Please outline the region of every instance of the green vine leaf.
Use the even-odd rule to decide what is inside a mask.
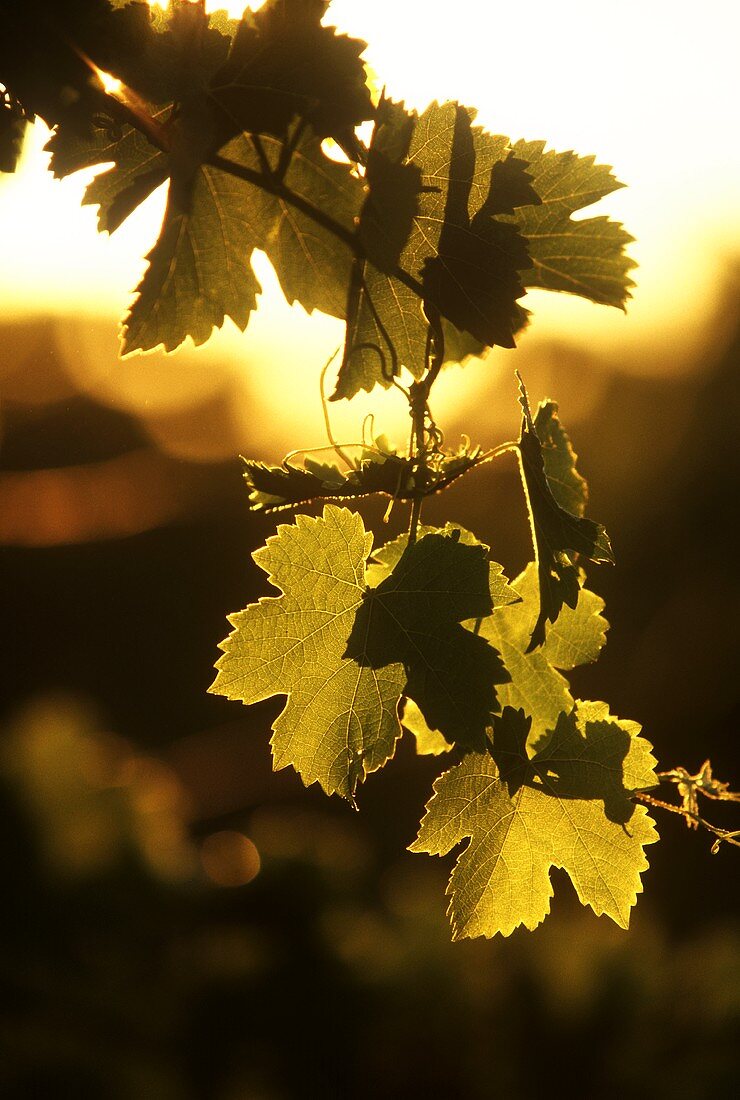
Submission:
[[[453,747],[438,730],[430,729],[420,709],[412,699],[406,698],[403,703],[401,714],[402,726],[414,735],[416,746],[416,750],[419,755],[441,755],[450,751]]]
[[[412,698],[405,698],[401,723],[415,735],[418,753],[437,755],[450,749],[454,740],[469,745],[480,741],[480,711],[473,719],[475,726],[468,730],[458,728],[454,736],[444,734],[430,713],[426,716]],[[368,585],[378,587],[396,568],[408,545],[408,536],[404,534],[373,551],[367,570]],[[488,561],[488,588],[493,615],[482,619],[486,624],[503,609],[520,601],[519,591],[510,585],[499,563]],[[486,557],[490,549],[471,533],[458,525],[449,523],[442,529],[420,525],[418,532],[419,540],[433,534],[454,538],[462,545],[481,548]],[[498,660],[495,666],[495,695],[493,699],[486,689],[491,711],[500,708],[502,697],[508,697],[510,673],[508,669],[503,673]],[[460,715],[464,722],[469,719],[471,707],[465,706]],[[484,631],[475,631],[490,642]],[[472,623],[462,624],[471,629]],[[491,722],[490,712],[486,724]],[[492,643],[494,649],[500,654],[497,647]],[[476,627],[480,624],[475,620]]]
[[[373,550],[367,571],[368,584],[372,587],[377,587],[393,570],[401,558],[408,544],[408,535],[404,534],[387,542],[383,546]],[[493,561],[488,561],[489,574],[488,583],[492,608],[498,608],[519,601],[520,597],[518,592],[508,581],[503,572],[503,566]],[[490,548],[472,533],[459,525],[449,522],[442,528],[420,525],[418,529],[418,539],[430,534],[435,534],[454,539],[463,545],[481,547],[485,555],[489,554]]]
[[[575,609],[580,589],[579,571],[570,554],[581,555],[595,562],[615,563],[610,543],[604,527],[583,516],[586,498],[585,484],[575,470],[575,456],[557,418],[557,406],[551,402],[545,402],[539,411],[537,425],[532,419],[526,392],[522,384],[520,401],[524,412],[518,450],[522,479],[528,506],[539,579],[540,611],[533,628],[527,652],[544,643],[546,622],[556,622],[564,604]],[[560,500],[577,505],[576,515],[566,510]]]
[[[607,622],[602,615],[604,604],[600,597],[584,588],[580,589],[575,608],[564,607],[540,648],[529,652],[527,647],[539,614],[539,588],[537,566],[532,562],[512,584],[521,599],[500,607],[491,616],[471,625],[499,652],[511,680],[497,688],[499,706],[522,710],[530,721],[530,744],[541,745],[547,734],[555,728],[559,715],[572,709],[574,703],[566,680],[558,670],[567,670],[596,660],[606,641]]]
[[[540,403],[534,418],[535,431],[540,443],[546,478],[551,492],[557,503],[565,510],[576,516],[583,516],[588,502],[588,486],[586,480],[576,469],[577,455],[573,449],[570,438],[564,429],[559,419],[559,408],[557,402],[546,400]]]
[[[288,695],[287,705],[274,724],[272,743],[275,769],[293,765],[307,786],[317,781],[328,794],[336,792],[352,801],[357,785],[392,756],[400,730],[396,710],[405,682],[403,665],[395,661],[376,668],[364,656],[361,642],[352,657],[347,655],[347,642],[364,599],[365,565],[373,541],[357,515],[328,504],[321,518],[298,516],[294,525],[283,525],[253,557],[283,595],[265,598],[229,618],[234,631],[221,646],[224,652],[217,664],[218,673],[210,691],[250,704],[277,694]]]
[[[389,574],[366,593],[362,611],[357,616],[348,645],[347,653],[360,652],[377,668],[391,661],[402,661],[408,675],[403,694],[414,700],[429,727],[438,730],[448,742],[458,742],[469,747],[482,747],[491,712],[496,706],[495,685],[507,678],[496,651],[484,640],[460,626],[471,608],[476,607],[475,617],[489,615],[493,608],[486,548],[477,542],[464,543],[454,528],[450,534],[429,533],[404,548]]]
[[[390,572],[373,588],[367,588],[365,567],[373,541],[357,514],[326,504],[322,518],[298,516],[294,525],[284,525],[253,558],[283,595],[263,599],[229,618],[234,629],[223,644],[212,691],[249,704],[280,693],[288,696],[286,707],[275,723],[272,744],[276,769],[293,765],[307,785],[317,781],[325,791],[353,799],[357,784],[391,757],[401,729],[396,712],[402,696],[412,697],[427,720],[449,740],[481,745],[495,700],[494,686],[502,672],[496,651],[459,625],[463,619],[489,613],[492,606],[485,547],[465,544],[453,535],[429,534],[404,550]]]
[[[645,808],[630,801],[633,794],[657,784],[650,744],[639,735],[639,725],[610,716],[606,704],[578,702],[570,714],[561,714],[549,744],[530,759],[526,750],[528,723],[521,712],[508,709],[496,720],[492,753],[472,753],[435,782],[434,791],[411,851],[445,855],[466,838],[471,840],[456,862],[448,887],[453,938],[508,935],[521,924],[532,930],[548,915],[552,891],[550,867],[564,868],[571,879],[581,902],[625,928],[641,887],[640,874],[648,867],[643,848],[659,838]]]
[[[256,511],[273,512],[323,498],[353,499],[379,492],[398,500],[411,500],[417,492],[415,477],[416,461],[380,446],[381,441],[376,441],[376,447],[362,449],[353,469],[341,468],[337,463],[317,461],[308,454],[300,467],[286,461],[280,466],[271,466],[252,460],[244,460],[246,481],[249,489],[250,507]],[[442,491],[455,480],[486,459],[486,455],[477,447],[469,448],[464,446],[456,453],[435,454],[429,459],[424,493],[429,495]],[[345,453],[351,454],[354,448],[345,448]]]
[[[541,200],[537,206],[521,206],[510,218],[527,240],[532,266],[521,275],[526,286],[573,293],[599,303],[623,308],[633,282],[627,274],[636,265],[623,251],[634,240],[619,224],[604,216],[574,221],[571,215],[624,185],[613,177],[610,166],[596,164],[593,156],[581,157],[572,152],[545,151],[545,142],[518,141],[513,146],[513,155],[526,161],[534,189]]]

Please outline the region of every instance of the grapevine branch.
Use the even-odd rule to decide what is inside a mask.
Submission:
[[[638,792],[634,797],[643,802],[683,817],[688,827],[693,829],[704,828],[716,838],[711,850],[716,855],[723,842],[740,848],[740,830],[728,830],[717,827],[702,816],[699,810],[699,795],[714,801],[740,802],[740,793],[729,790],[729,783],[718,780],[713,774],[711,761],[707,759],[694,776],[681,766],[665,772],[656,773],[659,780],[675,784],[681,801],[680,805],[659,799],[645,792]]]
[[[606,640],[602,602],[583,585],[579,561],[612,562],[608,533],[585,514],[588,490],[553,400],[531,410],[521,378],[522,434],[483,453],[464,436],[458,452],[448,454],[429,397],[445,360],[445,328],[458,329],[462,347],[511,347],[524,315],[517,303],[534,268],[539,286],[622,308],[630,294],[628,234],[608,218],[578,221],[579,249],[552,256],[552,239],[572,240],[575,213],[621,186],[608,167],[572,153],[544,152],[544,143],[509,144],[473,127],[474,111],[456,102],[435,102],[420,115],[395,102],[375,109],[361,58],[364,44],[322,24],[324,5],[291,0],[249,14],[232,36],[210,27],[203,0],[191,7],[172,0],[167,30],[152,29],[153,56],[140,70],[119,30],[140,27],[141,8],[100,1],[102,38],[76,18],[69,23],[90,57],[67,40],[65,14],[48,18],[46,39],[62,38],[61,58],[28,83],[14,59],[38,55],[33,18],[13,16],[0,45],[0,77],[22,74],[0,87],[0,164],[16,162],[18,110],[56,123],[54,169],[64,176],[88,156],[78,139],[87,131],[92,162],[116,149],[115,167],[91,191],[110,224],[148,193],[150,153],[158,149],[156,182],[170,175],[175,197],[135,300],[130,350],[174,346],[231,318],[244,324],[256,294],[246,257],[231,263],[232,248],[242,252],[241,214],[247,243],[264,242],[285,287],[308,255],[348,321],[335,399],[383,385],[401,389],[411,417],[407,451],[399,454],[365,419],[360,442],[344,443],[333,434],[323,385],[336,351],[320,374],[327,462],[292,450],[279,467],[245,459],[251,509],[276,511],[320,500],[353,501],[376,493],[411,503],[407,539],[391,540],[376,554],[357,509],[327,502],[321,517],[301,516],[278,531],[254,557],[279,593],[233,616],[211,692],[248,703],[279,695],[287,699],[272,740],[276,768],[292,765],[304,780],[354,804],[358,784],[393,758],[403,722],[422,753],[457,747],[456,759],[436,783],[411,851],[442,855],[465,843],[448,891],[455,939],[536,927],[548,913],[550,867],[564,867],[583,901],[622,924],[638,892],[645,847],[657,839],[651,814],[632,814],[635,801],[662,808],[711,833],[715,852],[723,842],[740,848],[740,833],[704,820],[700,800],[740,801],[705,763],[695,776],[682,767],[656,775],[650,744],[602,703],[574,700],[561,672],[594,660]],[[423,500],[478,465],[511,451],[518,453],[533,542],[533,561],[512,584],[477,535],[447,526],[418,545]],[[291,209],[320,233],[289,227],[304,251],[278,248],[276,214]],[[311,175],[325,163],[318,142],[326,134],[349,158],[322,187]],[[215,219],[196,202],[204,170],[215,200],[228,193],[229,207]],[[190,233],[198,280],[183,271],[183,227]],[[297,282],[296,301],[313,307],[313,271]],[[67,110],[69,50],[80,101]],[[366,146],[357,137],[357,126],[374,116],[378,130]],[[95,59],[132,82],[113,90]],[[154,81],[162,46],[173,81]],[[678,799],[660,799],[659,783],[677,785]],[[559,204],[548,200],[560,188],[576,201]],[[567,813],[553,814],[553,800],[571,799]],[[348,263],[322,262],[323,252],[339,252]],[[549,202],[547,241],[543,241],[542,202]],[[555,622],[561,645],[545,645]],[[307,150],[309,178],[300,169],[301,149]],[[254,187],[273,201],[256,205]],[[300,11],[304,36],[289,16]],[[614,274],[604,292],[604,265]]]

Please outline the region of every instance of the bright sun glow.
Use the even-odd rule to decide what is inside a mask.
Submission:
[[[689,0],[625,0],[596,4],[591,0],[536,0],[526,6],[470,0],[434,3],[423,0],[334,0],[326,20],[370,43],[365,56],[392,96],[421,109],[431,98],[455,98],[478,107],[481,124],[515,138],[546,138],[552,147],[594,154],[611,165],[628,186],[584,213],[605,213],[622,221],[637,240],[629,250],[639,265],[628,315],[564,295],[536,293],[528,299],[537,317],[523,343],[565,339],[594,353],[629,362],[635,349],[641,349],[642,369],[673,372],[687,366],[716,303],[725,270],[740,250],[740,218],[737,211],[740,159],[735,135],[738,88],[736,49],[740,36],[740,7],[735,0],[706,0],[700,9]],[[111,238],[96,233],[94,209],[79,204],[91,170],[59,182],[43,171],[45,132],[37,125],[18,174],[0,183],[0,239],[4,243],[0,287],[5,318],[44,313],[119,316],[145,266],[142,258],[156,236],[165,198],[162,188]],[[266,290],[259,313],[244,336],[228,325],[214,346],[234,364],[269,357],[273,376],[276,359],[287,377],[298,349],[319,366],[341,339],[341,324],[287,308],[265,263],[258,270]],[[307,382],[298,417],[315,398],[315,381]],[[208,5],[238,14],[242,4],[221,2]]]

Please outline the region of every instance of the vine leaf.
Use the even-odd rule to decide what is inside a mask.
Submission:
[[[99,206],[98,231],[113,233],[125,220],[169,175],[168,159],[164,152],[154,146],[139,130],[129,125],[119,126],[113,120],[98,115],[89,134],[78,135],[59,129],[53,133],[45,148],[51,154],[50,167],[55,178],[62,178],[74,172],[112,161],[112,167],[98,174],[85,189],[82,204]],[[163,124],[169,115],[169,108],[153,114],[156,122]]]
[[[480,742],[481,711],[471,711],[470,704],[465,704],[459,713],[463,724],[472,719],[474,725],[469,729],[457,729],[454,734],[442,732],[433,711],[427,711],[427,718],[413,699],[407,697],[403,706],[402,723],[415,735],[418,753],[436,754],[450,750],[453,740],[469,745]],[[404,534],[374,550],[367,571],[367,579],[371,587],[378,587],[396,568],[408,545],[408,536]],[[510,585],[499,563],[488,561],[488,589],[493,617],[498,616],[500,610],[521,600],[518,591]],[[418,530],[419,540],[433,533],[451,538],[466,546],[480,547],[486,557],[490,549],[470,532],[454,524],[449,523],[442,529],[421,525]],[[491,698],[489,685],[484,685],[489,710],[499,709],[501,693],[509,690],[509,671],[502,672],[498,659],[494,666],[496,697]],[[491,618],[483,618],[483,622],[488,623]],[[481,631],[481,635],[490,641]]]
[[[406,680],[401,662],[389,662],[377,668],[363,657],[363,645],[359,641],[353,656],[347,655],[347,642],[364,599],[365,565],[373,541],[357,515],[328,504],[321,518],[298,516],[294,525],[283,525],[253,557],[283,595],[265,598],[229,618],[234,630],[221,646],[224,652],[217,664],[218,674],[210,691],[250,704],[280,693],[288,696],[286,707],[275,722],[272,743],[275,769],[293,765],[307,785],[317,781],[328,794],[336,792],[352,801],[358,783],[392,757],[400,730],[396,710]]]
[[[283,595],[265,598],[229,618],[234,630],[223,644],[212,691],[249,704],[280,693],[288,696],[287,705],[273,726],[274,767],[294,766],[307,785],[317,781],[327,793],[337,792],[352,801],[358,783],[392,757],[401,730],[396,711],[403,695],[412,697],[428,721],[438,726],[448,741],[459,739],[481,746],[495,698],[494,685],[502,671],[495,649],[460,626],[461,619],[487,614],[492,605],[484,547],[466,544],[451,535],[429,534],[404,550],[394,567],[375,588],[367,589],[366,565],[372,544],[359,516],[328,503],[321,518],[298,516],[294,525],[284,525],[253,558]]]
[[[368,150],[365,176],[369,189],[359,222],[359,237],[367,257],[378,271],[392,274],[399,262],[419,211],[419,197],[422,185],[422,172],[418,165],[407,159],[415,121],[402,104],[383,98],[378,106],[373,136]]]
[[[624,308],[633,281],[627,275],[636,264],[623,251],[633,239],[620,225],[604,216],[574,221],[571,215],[623,186],[612,174],[610,166],[596,164],[593,156],[581,157],[572,152],[545,151],[545,142],[518,141],[513,146],[513,155],[527,162],[533,186],[541,201],[538,205],[519,207],[510,218],[526,239],[532,263],[522,276],[525,286],[574,293],[598,303]]]
[[[234,127],[234,133],[241,131],[285,137],[295,116],[299,115],[321,137],[332,136],[352,152],[356,151],[353,132],[355,127],[373,116],[373,107],[361,55],[367,43],[337,33],[336,28],[322,25],[321,20],[329,5],[325,0],[268,0],[256,13],[247,9],[237,29],[228,59],[211,83],[211,94]]]
[[[575,608],[564,607],[540,648],[527,652],[527,646],[539,614],[539,585],[536,565],[532,562],[512,584],[521,599],[501,607],[474,627],[500,654],[511,680],[497,688],[499,706],[523,710],[530,722],[530,743],[541,747],[547,734],[555,728],[559,715],[572,709],[573,701],[567,682],[558,670],[567,670],[596,660],[605,643],[608,624],[601,614],[605,606],[600,597],[582,587],[579,591]]]
[[[488,177],[488,190],[481,205],[471,211],[471,200],[475,199],[474,185],[480,188],[480,169],[470,111],[456,105],[449,140],[449,161],[442,176],[439,166],[435,168],[433,179],[439,181],[439,192],[429,196],[428,206],[435,208],[420,213],[419,224],[424,237],[422,271],[426,310],[435,312],[488,346],[514,347],[514,334],[521,322],[517,300],[525,294],[519,272],[530,263],[526,240],[513,225],[497,220],[498,214],[512,214],[517,206],[539,203],[538,195],[531,188],[526,161],[507,156],[493,162]],[[438,144],[441,135],[436,126],[428,128],[424,141]],[[416,249],[411,264],[416,268],[421,258],[421,243],[411,239],[411,251]],[[437,255],[428,256],[428,245],[434,241]],[[419,130],[425,130],[425,116],[419,122]],[[442,224],[439,230],[435,224],[439,218]],[[484,132],[478,131],[479,145]]]
[[[401,713],[401,720],[403,727],[411,732],[415,738],[416,750],[419,755],[440,755],[450,751],[452,746],[439,731],[430,728],[417,704],[411,698],[405,698]]]
[[[371,587],[377,587],[393,570],[400,560],[408,544],[408,534],[403,534],[373,550],[367,571],[368,583]],[[496,609],[520,600],[519,593],[508,581],[503,572],[503,566],[493,561],[488,561],[489,572],[488,585],[492,608]],[[472,533],[459,525],[448,522],[443,529],[421,524],[418,529],[418,539],[430,534],[442,535],[454,539],[462,545],[481,547],[485,555],[489,554],[490,548]]]
[[[90,137],[76,138],[60,131],[47,143],[56,177],[87,167],[113,160],[113,166],[90,182],[83,202],[99,205],[99,229],[111,232],[165,179],[171,180],[167,206],[159,238],[147,258],[149,263],[124,326],[123,353],[162,346],[172,351],[190,335],[196,344],[203,344],[228,315],[243,330],[256,303],[260,288],[249,261],[254,248],[264,248],[273,263],[287,299],[343,317],[352,255],[344,243],[278,197],[219,168],[189,163],[188,128],[169,127],[170,152],[156,149],[137,129],[102,118]],[[306,130],[294,153],[284,181],[294,192],[316,207],[330,207],[336,220],[351,231],[364,196],[364,185],[346,166],[327,159],[317,136]],[[224,147],[221,155],[238,166],[258,173],[262,167],[253,145],[243,136]],[[269,161],[276,165],[282,145],[268,137],[263,144]],[[167,108],[153,116],[156,121],[169,119]]]
[[[55,176],[113,160],[113,167],[96,178],[87,189],[84,202],[100,205],[99,229],[113,231],[163,180],[170,179],[168,203],[159,238],[147,257],[149,264],[123,326],[123,353],[160,346],[172,351],[189,336],[200,345],[229,317],[243,330],[261,290],[249,263],[254,248],[264,248],[273,263],[287,299],[344,318],[352,255],[346,243],[275,193],[275,183],[284,143],[266,134],[260,151],[243,135],[223,145],[230,131],[214,117],[212,98],[205,85],[226,55],[234,25],[217,15],[206,18],[200,8],[181,4],[154,26],[146,15],[148,32],[142,44],[142,61],[124,72],[159,103],[170,94],[181,98],[156,112],[142,102],[138,107],[143,129],[117,123],[115,102],[108,101],[112,115],[94,114],[91,132],[60,127],[48,144]],[[325,211],[348,233],[352,233],[365,195],[365,185],[348,165],[330,161],[321,150],[321,135],[306,125],[289,135],[294,146],[290,159],[280,170],[282,184],[310,206]],[[238,170],[265,175],[265,188],[206,163],[217,151]],[[157,57],[163,62],[160,82],[147,79]],[[187,87],[178,88],[173,75],[193,69]]]
[[[228,316],[244,330],[261,289],[249,261],[253,250],[262,244],[261,228],[254,223],[249,184],[215,168],[204,165],[171,179],[165,216],[157,242],[147,257],[149,266],[137,288],[136,297],[124,322],[122,353],[152,349],[161,345],[170,352],[190,336],[196,345],[203,344]],[[243,137],[227,147],[231,158],[241,163],[250,162],[252,153]]]
[[[456,862],[448,887],[453,939],[511,933],[519,924],[533,930],[548,915],[552,893],[550,867],[564,868],[571,879],[581,902],[625,928],[641,887],[640,874],[648,867],[643,848],[659,838],[645,808],[630,801],[633,794],[657,784],[650,744],[640,736],[638,724],[612,717],[605,703],[579,702],[570,713],[561,715],[549,744],[530,759],[526,750],[528,723],[521,712],[507,708],[496,722],[491,753],[471,753],[434,783],[434,791],[411,851],[443,855],[467,838],[471,840]]]
[[[582,516],[588,503],[588,486],[585,479],[576,469],[577,457],[570,439],[559,419],[559,408],[557,403],[551,400],[546,400],[540,403],[534,418],[535,431],[541,445],[542,456],[548,485],[557,503],[565,510],[576,516]]]
[[[273,512],[323,498],[352,499],[379,492],[399,500],[411,500],[415,493],[415,461],[388,449],[382,449],[378,439],[374,448],[363,448],[353,470],[343,469],[333,462],[320,462],[307,455],[300,467],[286,461],[280,466],[271,466],[252,460],[245,460],[245,477],[250,493],[250,507],[256,511]],[[479,448],[462,446],[457,453],[433,455],[427,465],[425,496],[441,491],[487,457]]]
[[[530,265],[525,239],[502,213],[512,213],[516,203],[538,203],[522,161],[509,157],[508,141],[472,126],[474,112],[452,102],[432,105],[418,118],[396,103],[385,107],[371,145],[383,156],[387,174],[394,170],[404,181],[404,205],[406,217],[416,192],[417,209],[398,261],[402,268],[423,284],[424,314],[417,293],[392,275],[386,257],[377,264],[358,264],[350,293],[347,344],[334,398],[347,398],[378,383],[387,386],[401,364],[418,378],[424,370],[429,315],[444,319],[457,358],[496,344],[512,348],[514,332],[522,325],[522,311],[516,300],[525,293],[518,272]],[[387,203],[372,199],[372,180],[367,215],[375,200],[388,218]],[[411,167],[420,173],[423,186],[419,191]]]
[[[404,694],[414,700],[428,725],[440,732],[448,742],[459,742],[469,747],[482,747],[491,712],[496,706],[495,685],[507,678],[495,649],[460,625],[473,607],[475,617],[490,614],[493,608],[486,550],[480,543],[463,543],[454,529],[450,535],[430,533],[403,549],[391,572],[366,592],[362,610],[357,615],[348,644],[347,654],[359,654],[377,668],[391,661],[402,661],[407,675]]]
[[[522,479],[528,506],[539,579],[540,611],[532,631],[527,653],[544,642],[546,621],[555,622],[563,606],[576,607],[580,588],[578,568],[569,553],[582,555],[595,562],[615,563],[610,543],[604,527],[583,516],[586,499],[585,484],[575,472],[575,458],[567,436],[557,423],[557,406],[551,402],[545,402],[538,412],[538,422],[533,421],[525,388],[521,383],[522,425],[518,449]],[[575,515],[561,505],[560,499],[577,506]]]
[[[137,95],[149,103],[160,105],[174,103],[191,104],[201,96],[226,61],[239,23],[221,10],[208,14],[200,4],[175,2],[166,10],[135,0],[121,5],[111,18],[110,45],[93,58],[100,67],[136,91]]]
[[[390,274],[401,257],[413,227],[413,219],[418,214],[422,175],[420,167],[407,159],[417,117],[401,104],[382,98],[377,111],[375,124],[367,155],[366,180],[370,188],[360,216],[358,234],[366,253],[375,263],[358,256],[354,261],[349,289],[346,337],[343,358],[332,400],[350,399],[362,389],[370,391],[378,383],[387,387],[402,364],[418,378],[423,373],[427,326],[419,296]]]
[[[262,216],[265,226],[265,249],[276,271],[285,297],[291,303],[298,301],[309,313],[316,309],[342,319],[346,316],[348,288],[352,263],[352,254],[348,246],[331,231],[319,225],[286,200],[252,187],[251,190],[262,203]],[[365,197],[365,184],[348,165],[330,160],[323,152],[319,135],[306,127],[297,143],[284,176],[284,185],[311,207],[330,213],[333,220],[348,233],[353,232]],[[262,138],[262,145],[271,170],[276,172],[283,146],[278,140],[267,136]]]

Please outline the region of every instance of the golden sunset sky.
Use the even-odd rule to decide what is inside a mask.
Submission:
[[[565,295],[533,292],[526,299],[536,318],[521,347],[559,339],[617,364],[618,369],[677,375],[692,368],[731,263],[740,253],[740,144],[736,128],[740,86],[736,53],[740,34],[740,7],[735,0],[706,0],[702,5],[680,0],[535,1],[524,6],[467,0],[435,3],[418,0],[334,0],[326,20],[369,43],[365,58],[391,96],[420,109],[433,98],[455,98],[479,109],[479,122],[512,138],[546,139],[550,146],[590,154],[609,164],[627,185],[581,215],[607,214],[623,222],[637,240],[630,250],[639,266],[633,274],[637,284],[627,315]],[[96,233],[96,210],[79,204],[92,170],[56,182],[45,169],[47,132],[40,123],[33,129],[19,173],[0,182],[0,297],[4,320],[50,315],[109,321],[112,343],[104,349],[107,362],[115,346],[113,334],[144,268],[144,256],[156,237],[166,197],[162,188],[112,237]],[[296,397],[296,417],[305,418],[306,402],[316,403],[315,371],[294,373],[297,354],[318,368],[342,339],[342,324],[286,305],[266,260],[256,265],[265,290],[259,312],[242,335],[229,321],[204,352],[181,351],[180,397],[200,387],[194,356],[218,357],[220,368],[238,378],[248,357],[251,379],[260,362],[270,365],[270,385],[285,384]],[[97,339],[82,329],[70,339],[79,343],[82,373],[95,373]],[[137,368],[119,367],[118,384],[139,387],[141,356]],[[159,400],[149,371],[147,401]],[[212,4],[239,14],[242,4]],[[454,389],[454,382],[443,377],[440,388]],[[350,420],[355,425],[362,410],[356,406]],[[165,357],[156,352],[148,359],[161,364]]]

